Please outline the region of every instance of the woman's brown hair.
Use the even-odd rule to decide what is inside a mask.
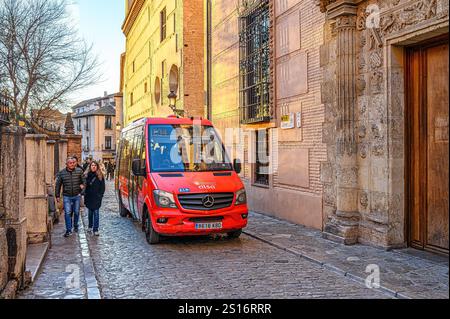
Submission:
[[[96,173],[97,177],[101,182],[104,178],[104,175],[101,168],[99,163],[96,161],[92,161],[88,167],[85,173],[86,178],[87,176],[91,170],[92,165],[96,164],[95,165],[97,166],[97,170]]]

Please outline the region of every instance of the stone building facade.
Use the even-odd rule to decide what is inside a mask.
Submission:
[[[126,37],[126,50],[123,68],[123,80],[124,126],[143,117],[166,116],[172,114],[169,104],[168,95],[173,91],[177,96],[177,109],[184,109],[187,116],[204,116],[204,53],[203,49],[204,39],[203,18],[203,0],[160,0],[156,1],[142,0],[126,0],[126,16],[122,29]]]
[[[211,69],[209,112],[214,123],[225,137],[229,128],[244,129],[244,139],[232,139],[235,148],[243,148],[241,155],[244,162],[242,176],[246,183],[251,209],[323,230],[324,237],[347,244],[362,243],[391,248],[410,246],[448,254],[448,186],[448,130],[448,30],[448,0],[337,0],[305,1],[285,0],[219,1],[205,1],[211,11],[206,14],[212,54],[207,69]],[[267,146],[270,171],[262,185],[258,179],[261,131],[268,131]],[[259,78],[252,73],[263,74]]]
[[[319,5],[326,16],[324,27],[324,43],[320,50],[320,63],[323,68],[322,99],[326,109],[323,133],[323,140],[327,147],[327,161],[323,163],[321,169],[324,188],[323,203],[326,220],[324,234],[328,238],[349,244],[360,242],[391,248],[409,246],[448,253],[448,17],[448,0],[385,0],[371,1],[349,0],[322,0]],[[420,150],[422,146],[428,149],[428,156]],[[423,115],[428,123],[425,129],[422,120]],[[416,104],[424,109],[416,111]]]

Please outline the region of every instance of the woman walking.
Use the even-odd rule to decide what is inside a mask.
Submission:
[[[89,211],[88,219],[89,217],[89,232],[93,232],[94,236],[99,236],[99,211],[102,204],[102,200],[105,192],[105,180],[104,175],[98,163],[98,162],[93,161],[90,165],[86,173],[86,181],[87,183],[85,193],[85,205]]]

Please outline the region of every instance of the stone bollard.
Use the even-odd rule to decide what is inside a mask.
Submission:
[[[48,206],[48,190],[46,180],[47,156],[47,135],[32,135],[30,134],[25,137],[26,143],[26,176],[25,199],[25,207],[28,223],[27,222],[28,243],[33,244],[42,243],[48,241],[49,234],[48,223],[49,225]]]

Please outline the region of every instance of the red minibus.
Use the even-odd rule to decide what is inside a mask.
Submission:
[[[141,222],[149,244],[157,244],[161,236],[207,235],[215,233],[225,233],[232,238],[238,238],[247,225],[248,211],[245,188],[238,174],[242,168],[239,160],[230,161],[222,141],[210,121],[202,119],[189,119],[170,116],[166,118],[146,118],[135,122],[122,131],[116,159],[115,188],[121,217],[129,216]]]

